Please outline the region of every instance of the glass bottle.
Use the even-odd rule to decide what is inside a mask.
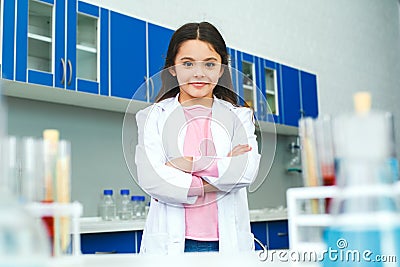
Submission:
[[[113,190],[108,189],[107,191],[107,189],[103,191],[103,196],[100,205],[100,215],[103,220],[108,221],[114,220],[116,216],[116,207],[115,202],[113,196]]]
[[[120,192],[120,198],[119,198],[117,210],[118,210],[118,216],[120,220],[130,220],[132,217],[132,205],[129,197],[130,191],[127,189],[121,189]]]

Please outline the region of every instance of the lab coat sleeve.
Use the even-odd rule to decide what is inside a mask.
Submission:
[[[226,192],[235,191],[241,188],[249,186],[255,179],[257,175],[261,156],[258,152],[258,146],[255,131],[255,127],[253,117],[253,112],[248,108],[235,108],[235,126],[231,142],[232,142],[231,148],[239,144],[249,144],[253,150],[239,156],[219,158],[217,162],[218,168],[218,177],[204,176],[202,178],[220,190]]]
[[[192,174],[181,171],[172,167],[166,166],[167,158],[164,151],[161,134],[158,128],[158,122],[161,112],[163,112],[161,107],[154,105],[140,111],[136,114],[136,118],[138,129],[138,143],[136,147],[135,161],[137,170],[138,181],[141,188],[154,198],[165,203],[176,204],[193,204],[196,200],[198,196],[188,196],[188,192],[192,182]]]

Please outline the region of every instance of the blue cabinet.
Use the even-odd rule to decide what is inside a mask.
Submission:
[[[303,116],[318,117],[318,103],[317,90],[316,75],[299,70],[285,65],[281,65],[282,86],[283,96],[283,120],[284,124],[298,127],[298,120]]]
[[[147,62],[148,70],[148,74],[147,79],[150,79],[147,85],[148,91],[148,97],[150,102],[154,102],[157,95],[161,87],[161,75],[160,71],[162,70],[164,66],[170,40],[174,32],[173,30],[160,26],[151,23],[147,23],[147,33],[148,39],[147,44],[148,58]]]
[[[135,99],[143,101],[147,101],[147,92],[144,90],[140,90],[147,76],[146,67],[146,22],[121,14],[115,12],[111,12],[110,17],[110,54],[111,58],[110,63],[111,95],[112,96],[130,99],[134,96]]]
[[[318,107],[317,84],[317,79],[316,75],[304,71],[300,71],[300,80],[302,111],[302,115],[304,116],[316,118],[318,115]]]
[[[150,102],[154,102],[161,85],[160,73],[165,63],[168,46],[173,30],[77,0],[11,0],[2,2],[2,53],[0,65],[2,77],[6,79],[107,96]],[[252,107],[258,120],[293,126],[298,126],[298,121],[301,116],[318,117],[317,79],[316,75],[231,48],[228,48],[234,90],[239,97],[239,105],[245,102]]]
[[[139,253],[141,240],[143,231],[128,231],[124,232],[116,232],[94,233],[81,234],[81,250],[83,254],[108,253]]]
[[[143,233],[142,229],[137,231],[110,232],[100,233],[89,233],[81,234],[81,249],[83,254],[106,253],[139,253]],[[288,228],[288,224],[287,220],[278,220],[280,221],[256,222],[251,222],[251,231],[255,237],[264,245],[268,247],[268,249],[289,249]],[[255,241],[255,250],[262,250],[261,246]]]
[[[300,102],[301,104],[300,94],[300,90],[299,71],[296,69],[285,65],[281,65],[280,73],[282,78],[281,87],[282,85],[283,109],[283,123],[287,125],[294,126],[298,126],[298,121],[301,116],[301,109]]]
[[[100,80],[103,84],[102,91],[108,91],[108,39],[108,11],[84,2],[73,0],[17,0],[16,55],[15,80],[25,82],[91,93],[100,94]]]
[[[289,249],[288,224],[287,220],[278,220],[280,221],[256,222],[251,222],[251,230],[255,238],[256,238],[264,245],[269,249]],[[262,249],[260,245],[255,241],[255,249],[260,250]]]
[[[269,249],[288,249],[289,247],[288,226],[288,221],[286,220],[282,220],[280,221],[271,221],[267,223],[267,234],[268,244]]]
[[[251,231],[256,239],[261,242],[264,246],[267,246],[268,244],[267,235],[267,231],[266,222],[252,222],[251,225]],[[263,250],[263,249],[255,240],[254,245],[255,243],[255,249],[258,250]]]
[[[232,77],[235,90],[240,98],[239,104],[243,105],[245,101],[253,109],[258,120],[298,127],[298,119],[304,116],[318,117],[318,101],[317,92],[316,75],[288,66],[229,48],[227,49],[230,56],[230,62],[232,69]]]

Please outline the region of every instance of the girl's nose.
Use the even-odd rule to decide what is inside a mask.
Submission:
[[[194,67],[194,76],[197,77],[204,77],[205,75],[203,67],[201,63],[202,62],[196,62],[195,66]]]

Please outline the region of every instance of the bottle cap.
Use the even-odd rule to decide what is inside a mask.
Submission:
[[[335,119],[333,128],[334,138],[334,146],[336,157],[342,159],[377,160],[382,160],[389,157],[392,153],[393,149],[393,124],[390,113],[378,110],[371,110],[371,97],[369,93],[361,92],[354,95],[354,103],[355,113],[351,114],[343,114]]]
[[[128,189],[121,189],[120,192],[121,195],[129,195],[130,194],[130,190]]]
[[[109,189],[107,189],[103,191],[103,194],[106,195],[113,195],[113,190]]]
[[[131,201],[140,201],[140,196],[133,195],[132,197],[131,195]]]

